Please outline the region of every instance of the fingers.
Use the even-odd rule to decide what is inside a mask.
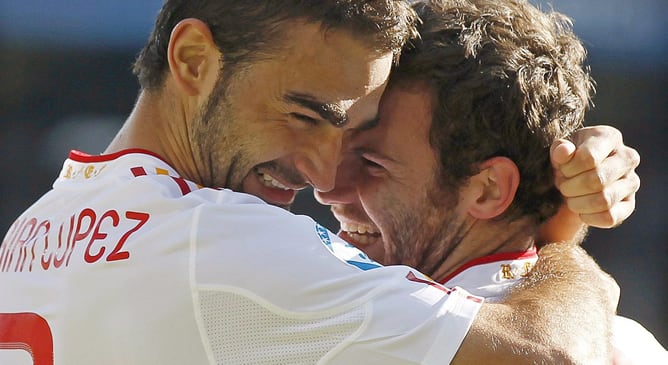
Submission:
[[[597,192],[590,194],[571,197],[566,197],[565,201],[571,211],[577,213],[582,221],[587,225],[600,228],[611,228],[620,224],[631,215],[635,208],[635,194],[638,190],[640,185],[640,180],[637,174],[634,172],[612,183]]]
[[[550,151],[550,155],[552,164],[555,169],[557,169],[562,165],[567,163],[573,158],[576,148],[574,144],[570,141],[563,139],[559,139],[552,144]]]
[[[632,200],[619,202],[609,210],[597,213],[585,214],[580,214],[580,219],[587,225],[599,228],[612,228],[618,226],[632,214],[635,208],[635,199]]]
[[[613,127],[607,126],[596,126],[592,127],[585,127],[574,132],[572,136],[573,142],[577,149],[570,161],[560,166],[561,172],[568,178],[578,175],[583,172],[593,169],[617,150],[624,147],[621,132]]]
[[[627,185],[619,185],[618,188],[628,188],[628,190],[621,191],[616,194],[623,195],[622,198],[635,192],[639,186],[639,179],[637,175],[633,170],[639,163],[639,156],[637,152],[631,148],[623,146],[622,150],[611,155],[602,161],[592,169],[582,172],[569,178],[560,170],[556,177],[556,181],[561,192],[566,198],[571,197],[591,194],[602,191],[606,187],[608,187],[619,180],[629,180]]]
[[[594,227],[605,228],[615,227],[628,218],[635,208],[635,194],[640,186],[640,179],[635,171],[640,162],[639,153],[634,149],[623,144],[621,132],[610,126],[597,126],[580,129],[573,134],[573,142],[561,141],[555,142],[551,149],[551,160],[555,170],[555,183],[564,197],[569,209],[580,217],[583,223]]]
[[[627,201],[635,197],[635,193],[638,189],[640,183],[637,175],[635,173],[614,182],[593,193],[589,194],[570,197],[566,198],[568,207],[571,211],[583,214],[597,213],[611,208],[619,202]]]

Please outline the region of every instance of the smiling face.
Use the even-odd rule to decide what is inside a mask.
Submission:
[[[465,212],[470,201],[458,192],[446,192],[438,185],[439,162],[429,142],[429,131],[431,124],[431,101],[433,96],[425,86],[414,86],[408,87],[391,86],[383,97],[380,105],[378,125],[368,130],[357,132],[349,144],[351,148],[340,166],[335,189],[329,192],[316,194],[317,199],[324,204],[330,204],[333,214],[341,222],[342,230],[341,235],[376,260],[385,264],[406,264],[418,267],[427,274],[435,270],[460,242],[470,227],[470,220]]]
[[[206,171],[209,180],[203,185],[229,188],[258,196],[270,204],[290,206],[298,190],[310,184],[317,190],[330,190],[333,186],[343,141],[348,131],[362,127],[376,116],[379,102],[391,67],[392,57],[390,53],[380,55],[347,33],[334,30],[322,30],[318,24],[306,23],[284,25],[291,30],[284,37],[285,43],[277,53],[240,69],[228,80],[219,81],[195,122],[190,133],[191,143],[199,160],[199,171]]]

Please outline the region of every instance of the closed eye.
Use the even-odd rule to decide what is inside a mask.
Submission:
[[[298,120],[309,124],[314,125],[318,123],[318,119],[299,113],[290,113],[290,116]]]
[[[361,161],[364,168],[369,174],[374,175],[386,174],[388,172],[385,164],[389,161],[377,155],[372,153],[361,153],[359,157]]]
[[[370,168],[375,168],[379,169],[384,167],[372,160],[362,157],[361,159],[365,167]]]

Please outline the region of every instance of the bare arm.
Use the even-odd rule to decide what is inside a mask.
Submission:
[[[619,294],[619,288],[578,245],[570,243],[546,245],[541,251],[540,259],[528,277],[499,304],[484,304],[454,359],[452,364],[478,364],[483,363],[506,364],[562,364],[567,363],[590,364],[610,364],[612,357],[610,329]]]
[[[603,228],[615,227],[629,217],[635,208],[635,193],[639,190],[640,180],[634,169],[639,165],[640,159],[638,151],[623,144],[621,131],[609,126],[594,126],[580,129],[573,134],[572,141],[561,140],[554,143],[551,149],[551,158],[555,173],[555,182],[564,197],[565,204],[561,208],[558,214],[541,226],[537,242],[583,241],[588,226]]]

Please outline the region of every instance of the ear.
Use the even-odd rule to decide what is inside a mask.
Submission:
[[[476,195],[475,201],[469,207],[469,214],[478,219],[492,219],[502,214],[510,205],[513,201],[519,184],[520,178],[519,170],[513,161],[506,157],[494,157],[487,160],[480,165],[481,172],[471,178],[469,186],[473,187],[473,190]]]
[[[220,66],[220,53],[216,46],[209,28],[205,23],[198,19],[189,18],[181,21],[173,28],[170,38],[167,53],[170,72],[177,85],[187,94],[192,96],[204,94],[206,89],[210,89],[217,79]]]

